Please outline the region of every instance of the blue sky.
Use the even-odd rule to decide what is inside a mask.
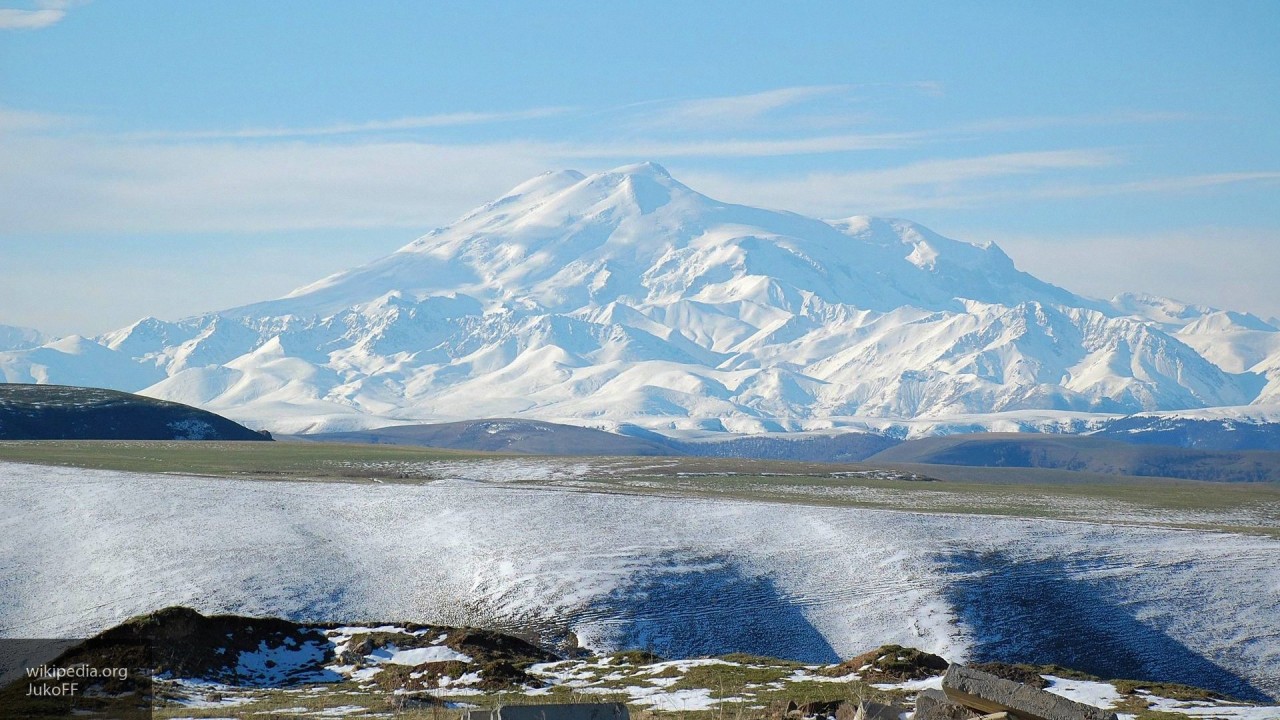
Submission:
[[[273,297],[325,274],[383,255],[543,170],[570,167],[589,172],[646,159],[662,163],[681,181],[713,197],[833,218],[868,213],[912,218],[954,238],[996,241],[1027,271],[1095,297],[1141,290],[1271,316],[1280,310],[1280,23],[1280,2],[665,3],[493,3],[167,2],[162,1],[0,2],[0,321],[59,333],[101,333],[146,315],[172,318]]]

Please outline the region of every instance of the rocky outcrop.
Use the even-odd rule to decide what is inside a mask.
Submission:
[[[957,664],[952,664],[943,679],[943,690],[947,698],[954,703],[988,714],[1006,713],[1020,720],[1118,720],[1114,712],[1081,703],[1026,685]]]
[[[942,690],[928,689],[920,692],[916,699],[915,715],[912,720],[969,720],[978,717],[979,713],[958,703],[952,702]]]

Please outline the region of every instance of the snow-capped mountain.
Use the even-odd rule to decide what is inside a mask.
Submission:
[[[0,351],[24,350],[39,346],[52,339],[35,329],[0,324]]]
[[[1257,318],[1132,294],[1109,302],[1084,298],[1020,272],[1000,247],[950,240],[908,221],[860,217],[831,222],[712,200],[679,183],[659,166],[643,163],[589,176],[569,171],[544,174],[376,262],[312,283],[282,298],[171,323],[149,318],[97,339],[103,350],[138,370],[135,377],[98,358],[74,381],[134,391],[199,406],[275,431],[343,429],[395,421],[520,416],[601,425],[627,422],[657,428],[757,431],[829,428],[847,418],[913,418],[1027,410],[1122,413],[1280,402],[1280,331]],[[0,352],[0,372],[47,381],[25,369],[37,360]],[[111,368],[112,376],[94,383],[96,367]]]

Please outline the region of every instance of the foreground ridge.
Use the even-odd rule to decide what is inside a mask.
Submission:
[[[601,717],[714,717],[764,718],[893,717],[913,708],[918,720],[967,719],[994,712],[1028,720],[1114,720],[1117,710],[1136,718],[1205,715],[1246,720],[1280,716],[1280,707],[1266,708],[1236,702],[1211,692],[1174,684],[1133,681],[1105,681],[1062,668],[990,663],[968,668],[924,652],[891,644],[836,665],[819,666],[745,655],[679,660],[664,659],[640,650],[596,655],[572,646],[550,650],[510,635],[486,630],[405,623],[310,623],[226,615],[206,616],[188,608],[172,607],[132,619],[60,654],[49,666],[104,662],[144,669],[155,678],[145,693],[155,717],[367,717],[525,717],[516,711],[484,715],[498,707],[598,703]],[[14,702],[14,686],[0,692],[0,704]]]

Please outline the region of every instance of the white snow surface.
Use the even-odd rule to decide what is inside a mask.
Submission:
[[[414,666],[429,662],[435,662],[458,661],[466,663],[473,662],[472,658],[462,653],[443,646],[435,646],[400,650],[393,645],[387,648],[375,650],[372,654],[372,658],[383,663]]]
[[[909,221],[858,216],[833,222],[720,202],[697,193],[648,162],[589,176],[571,171],[543,174],[384,258],[301,288],[283,298],[173,322],[148,318],[95,339],[0,354],[0,373],[10,381],[71,383],[111,387],[196,405],[272,431],[301,432],[369,427],[407,421],[520,416],[583,423],[634,422],[658,429],[754,432],[819,429],[837,418],[946,418],[954,415],[1029,410],[1117,413],[1227,406],[1280,398],[1276,327],[1252,316],[1129,294],[1108,302],[1081,297],[1019,271],[998,246],[951,240]]]
[[[1210,661],[1272,694],[1280,693],[1280,542],[1267,538],[1099,524],[633,495],[611,495],[476,481],[444,480],[422,485],[262,482],[1,464],[0,483],[0,636],[79,636],[101,630],[133,615],[177,603],[212,612],[354,621],[375,618],[449,625],[490,625],[576,632],[586,647],[666,645],[696,655],[743,650],[827,663],[888,642],[914,646],[962,661],[980,641],[949,590],[974,571],[949,568],[948,556],[1004,556],[1036,581],[1044,566],[1058,567],[1060,584],[1079,585],[1135,623],[1133,643],[1151,637]]]
[[[1186,702],[1164,698],[1153,697],[1150,709],[1160,711],[1185,715],[1191,718],[1202,718],[1216,720],[1277,720],[1280,716],[1280,708],[1274,705],[1266,706],[1236,706],[1213,703]]]
[[[1043,676],[1050,683],[1045,691],[1085,704],[1103,708],[1109,708],[1122,697],[1112,683],[1086,681],[1061,678],[1050,675]]]
[[[6,325],[0,324],[0,351],[24,350],[40,346],[52,339],[37,330],[30,328]]]

